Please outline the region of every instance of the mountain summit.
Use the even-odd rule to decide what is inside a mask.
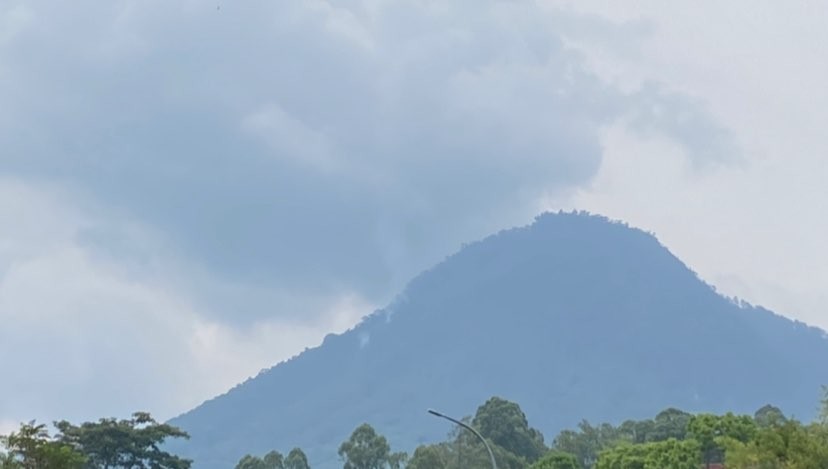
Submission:
[[[397,448],[413,449],[416,445],[441,439],[450,428],[424,412],[432,406],[455,416],[469,415],[485,399],[495,394],[519,403],[535,426],[550,439],[561,429],[574,426],[582,419],[609,421],[650,416],[669,406],[694,411],[751,413],[768,402],[801,419],[813,418],[821,384],[828,383],[828,339],[823,331],[784,318],[766,310],[721,296],[649,234],[602,217],[580,213],[540,215],[531,226],[507,230],[470,245],[413,280],[395,302],[341,335],[329,335],[321,345],[266,371],[170,422],[191,433],[192,439],[177,451],[196,460],[196,468],[231,468],[244,453],[260,454],[302,446],[315,469],[338,467],[337,447],[359,423],[369,422]]]

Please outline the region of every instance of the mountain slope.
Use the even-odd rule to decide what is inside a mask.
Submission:
[[[820,384],[828,383],[828,341],[822,331],[720,296],[648,234],[599,217],[580,214],[546,214],[527,227],[508,230],[471,245],[414,279],[391,307],[377,312],[353,329],[341,335],[329,335],[322,345],[280,364],[172,421],[192,434],[190,442],[176,449],[196,460],[198,468],[229,468],[244,454],[301,446],[307,451],[314,469],[337,467],[336,448],[359,423],[369,422],[387,436],[393,447],[410,450],[419,443],[441,439],[450,428],[425,414],[425,408],[435,407],[457,416],[468,415],[487,398],[495,394],[520,403],[534,425],[550,439],[562,428],[574,426],[582,418],[599,421],[647,417],[670,405],[690,411],[753,411],[769,401],[806,420],[814,414]]]

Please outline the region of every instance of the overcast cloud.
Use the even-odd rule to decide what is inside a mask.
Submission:
[[[528,222],[541,209],[577,204],[615,215],[609,190],[595,185],[622,177],[628,150],[641,142],[661,142],[671,150],[642,170],[676,164],[679,180],[705,181],[752,165],[726,115],[710,111],[706,96],[650,72],[617,80],[617,70],[644,70],[646,48],[660,30],[657,20],[524,2],[394,2],[372,1],[245,2],[77,1],[63,6],[41,0],[11,1],[0,6],[0,248],[0,356],[6,357],[6,385],[0,395],[0,423],[31,418],[91,418],[144,408],[166,418],[220,392],[259,370],[319,342],[326,332],[343,330],[393,297],[409,278],[468,242],[496,230]],[[650,227],[659,224],[627,206]]]

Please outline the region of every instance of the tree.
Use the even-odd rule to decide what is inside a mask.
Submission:
[[[580,465],[574,455],[568,453],[557,451],[550,451],[535,463],[531,465],[530,469],[580,469]]]
[[[687,432],[687,427],[692,415],[686,412],[673,408],[668,408],[655,416],[652,432],[646,441],[665,441],[671,439],[683,440],[686,436]]]
[[[2,438],[2,442],[8,452],[2,459],[2,468],[39,469],[80,469],[86,461],[85,457],[71,446],[51,439],[45,425],[31,422],[21,426],[20,430]]]
[[[478,409],[472,423],[483,436],[507,451],[530,462],[536,461],[547,451],[542,434],[537,430],[529,426],[526,416],[517,404],[498,397],[492,397]]]
[[[669,440],[632,445],[622,445],[606,451],[602,452],[595,466],[596,469],[698,469],[701,464],[699,446],[697,442],[693,440],[679,441],[674,438]]]
[[[383,469],[387,468],[398,469],[404,462],[406,456],[402,453],[391,453],[389,444],[384,436],[377,434],[372,426],[366,423],[356,428],[348,440],[341,444],[338,453],[345,463],[343,469]]]
[[[644,443],[650,441],[654,441],[655,423],[652,419],[638,421],[628,420],[622,423],[617,432],[618,440],[626,441],[633,444]]]
[[[828,439],[821,431],[819,425],[804,426],[795,420],[787,420],[774,425],[761,428],[752,440],[744,442],[729,438],[723,438],[722,443],[726,448],[726,466],[735,469],[770,468],[791,469],[800,469],[823,468],[828,467]]]
[[[780,409],[771,405],[766,405],[756,411],[754,415],[754,420],[759,427],[762,428],[781,424],[785,422],[786,418]]]
[[[554,440],[553,447],[558,450],[575,455],[581,465],[586,468],[591,468],[597,460],[600,453],[621,443],[629,441],[618,429],[609,424],[602,424],[597,427],[585,420],[578,424],[578,431],[566,430],[561,432]]]
[[[288,455],[284,461],[284,465],[285,469],[310,469],[310,465],[304,452],[299,448],[295,448],[290,451]]]
[[[236,469],[285,469],[284,462],[284,457],[277,451],[271,451],[262,458],[250,455],[246,455],[240,459],[235,468]]]
[[[421,446],[417,447],[407,465],[405,469],[448,469],[445,456],[445,453],[439,445],[430,445],[428,446]]]
[[[265,469],[265,465],[264,461],[260,458],[248,454],[241,458],[235,467],[235,469]]]
[[[97,422],[86,422],[79,426],[73,425],[66,421],[57,422],[55,425],[60,432],[58,439],[61,443],[77,449],[87,457],[87,466],[93,468],[165,469],[188,469],[192,465],[190,461],[171,454],[160,449],[167,438],[189,438],[187,433],[173,426],[156,422],[148,413],[138,412],[133,414],[132,419],[118,420],[111,418],[101,419]]]
[[[274,450],[269,452],[264,456],[263,461],[265,469],[284,469],[284,459],[283,455],[279,452]]]
[[[704,464],[708,466],[713,463],[723,463],[725,456],[725,449],[720,441],[727,439],[745,443],[751,440],[756,434],[758,428],[754,419],[748,416],[738,416],[730,413],[720,416],[709,414],[701,414],[693,416],[688,423],[688,435],[700,444]]]

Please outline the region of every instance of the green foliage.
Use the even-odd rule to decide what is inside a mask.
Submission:
[[[693,416],[688,423],[688,435],[700,444],[703,462],[707,464],[724,462],[725,451],[720,441],[724,439],[733,440],[744,443],[750,441],[757,433],[758,427],[754,419],[748,416],[738,416],[730,413],[720,416],[709,414],[701,414]]]
[[[828,435],[821,425],[804,426],[795,420],[785,420],[785,421],[761,428],[753,439],[745,442],[729,438],[722,438],[721,443],[726,449],[726,467],[734,469],[751,469],[755,468],[784,469],[807,469],[828,468]]]
[[[405,453],[391,453],[389,444],[384,436],[377,434],[372,426],[366,423],[356,428],[348,440],[341,444],[338,453],[345,463],[343,469],[383,469],[387,468],[398,469],[404,464],[406,457]]]
[[[635,444],[648,442],[654,439],[655,422],[650,419],[638,421],[629,420],[624,422],[617,430],[617,434],[615,439]]]
[[[538,461],[531,465],[530,469],[579,469],[581,468],[575,456],[571,454],[558,451],[550,451]]]
[[[764,428],[777,425],[785,422],[786,418],[780,409],[771,405],[766,405],[756,411],[754,415],[754,420],[759,428]]]
[[[188,434],[173,426],[156,422],[148,413],[138,412],[131,419],[119,420],[111,418],[101,419],[97,422],[86,422],[79,426],[73,425],[66,421],[57,422],[55,425],[60,432],[58,439],[61,443],[77,449],[87,457],[87,467],[94,468],[164,469],[187,469],[192,465],[190,461],[171,454],[160,449],[167,438],[188,438]]]
[[[518,404],[497,397],[493,397],[477,409],[472,425],[486,438],[501,448],[529,462],[533,462],[539,459],[547,450],[544,444],[543,434],[528,425],[528,420]]]
[[[285,469],[310,469],[310,466],[308,462],[307,457],[303,451],[299,448],[293,448],[288,454],[284,461],[284,465]]]
[[[595,469],[698,469],[701,465],[699,444],[693,440],[678,441],[674,438],[669,440],[633,445],[622,445],[606,451],[602,452],[595,465]]]
[[[261,458],[255,456],[249,455],[245,455],[237,464],[234,469],[265,469],[264,462]]]
[[[284,458],[282,454],[277,451],[271,451],[265,455],[263,459],[264,469],[284,469]]]
[[[405,469],[490,469],[491,465],[489,455],[484,446],[476,436],[464,429],[458,429],[451,433],[451,441],[431,445],[418,447]],[[499,469],[525,469],[529,466],[525,460],[505,450],[492,442],[489,442]]]
[[[438,445],[430,445],[426,446],[419,446],[414,452],[405,469],[449,469],[445,459],[446,455],[442,448]]]
[[[669,408],[657,414],[654,420],[653,428],[646,441],[665,441],[671,439],[683,440],[686,436],[687,432],[687,428],[692,415],[686,412],[673,408]]]
[[[12,432],[9,436],[1,438],[7,453],[2,459],[0,467],[7,469],[81,469],[86,461],[85,457],[71,446],[51,439],[44,424],[37,425],[32,422],[27,424],[23,424],[17,432]]]
[[[553,448],[560,451],[575,455],[580,465],[586,468],[591,468],[597,460],[600,453],[605,450],[630,441],[630,436],[609,424],[602,424],[598,426],[591,425],[588,421],[584,420],[578,425],[578,431],[566,430],[561,432],[555,439],[553,443]],[[626,427],[637,427],[634,424]]]
[[[235,467],[235,469],[285,469],[284,458],[282,454],[277,451],[271,451],[262,458],[250,455],[246,455],[242,457]]]

